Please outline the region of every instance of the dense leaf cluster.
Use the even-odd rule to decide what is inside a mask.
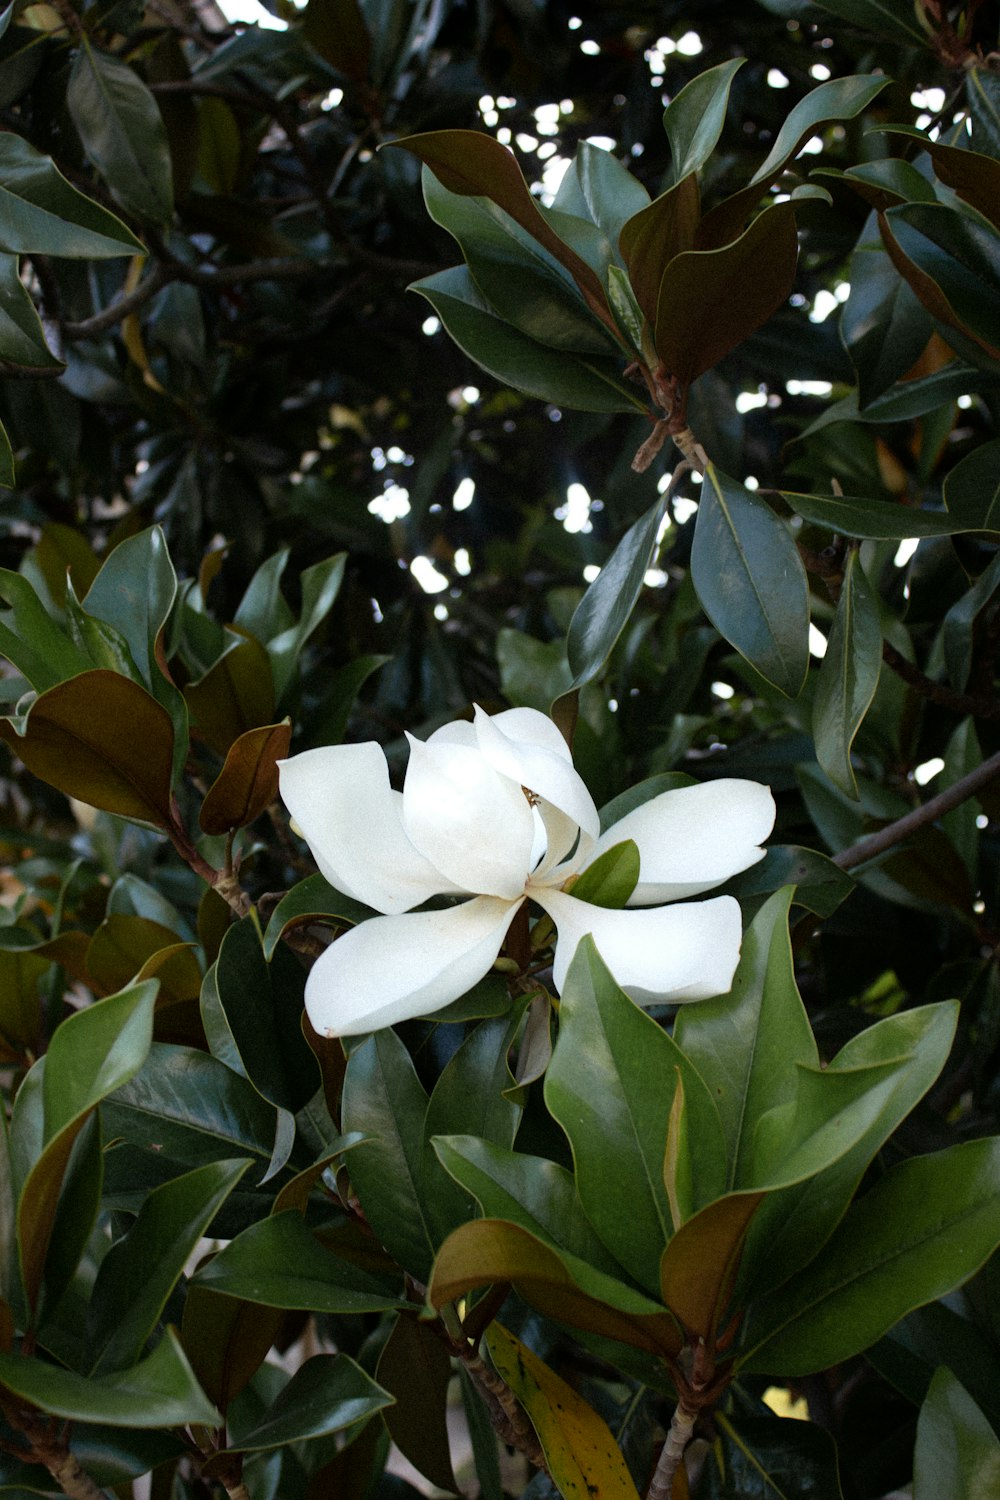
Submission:
[[[0,755],[0,1076],[0,1495],[399,1499],[414,1487],[386,1464],[390,1441],[437,1490],[502,1496],[741,1500],[761,1494],[868,1500],[912,1481],[915,1500],[1000,1493],[1000,696],[1000,16],[995,0],[655,0],[573,6],[558,0],[267,0],[277,29],[229,22],[210,0],[14,0],[0,16]],[[643,1014],[585,938],[556,997],[548,919],[523,907],[494,971],[446,1011],[344,1042],[316,1035],[302,1014],[306,969],[328,941],[373,913],[319,875],[277,798],[279,760],[315,746],[377,738],[398,768],[408,730],[422,738],[476,704],[551,712],[608,827],[661,791],[726,775],[768,783],[780,809],[767,857],[729,882],[748,924],[732,995]],[[585,872],[587,901],[621,908],[639,875],[632,843]],[[459,1391],[469,1457],[448,1443]],[[804,1396],[809,1421],[777,1415]]]

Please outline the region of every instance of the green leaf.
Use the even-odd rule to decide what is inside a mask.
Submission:
[[[709,69],[693,78],[671,101],[664,113],[663,125],[671,147],[670,185],[701,169],[715,148],[724,126],[732,81],[736,73],[743,65],[745,58],[735,58]]]
[[[947,1495],[950,1500],[976,1500],[1000,1491],[1000,1440],[979,1408],[949,1369],[942,1367],[936,1371],[918,1420],[914,1462],[914,1500],[932,1500]]]
[[[491,309],[504,321],[548,348],[574,353],[614,357],[621,347],[604,324],[595,320],[571,275],[544,246],[487,197],[474,198],[449,192],[426,166],[423,175],[424,200],[430,217],[455,237],[474,281]]]
[[[94,49],[84,36],[70,70],[66,96],[67,107],[86,152],[96,166],[117,202],[130,214],[160,227],[168,225],[174,211],[170,151],[163,121],[153,96],[133,68],[114,56]]]
[[[1000,241],[997,231],[972,216],[943,204],[911,203],[889,208],[879,221],[886,247],[896,267],[934,318],[972,338],[993,360],[1000,360],[1000,289],[996,284],[995,269]]]
[[[973,126],[973,137],[976,150],[983,150],[996,159],[1000,159],[1000,93],[995,75],[985,67],[973,66],[968,69],[966,80],[967,95]]]
[[[46,1259],[55,1225],[60,1193],[76,1138],[100,1101],[132,1078],[142,1065],[150,1046],[156,985],[147,981],[75,1013],[56,1030],[39,1075],[41,1083],[41,1121],[36,1144],[27,1153],[28,1167],[18,1201],[18,1240],[23,1281],[29,1307],[35,1306],[41,1289]],[[16,1111],[12,1124],[12,1147],[17,1153],[23,1146],[24,1110]]]
[[[773,845],[768,848],[764,859],[727,884],[727,890],[742,902],[753,895],[768,895],[786,885],[795,886],[793,902],[822,917],[830,916],[854,889],[855,882],[847,872],[842,870],[827,856],[816,850],[794,845]]]
[[[834,121],[855,118],[864,111],[887,85],[888,78],[874,74],[830,79],[799,100],[784,121],[769,153],[746,187],[723,201],[705,217],[699,232],[699,241],[706,247],[723,245],[740,233],[747,217],[772,183],[778,179],[810,138],[824,125]]]
[[[963,518],[940,511],[931,511],[866,497],[831,495],[814,495],[782,491],[783,497],[794,511],[808,521],[848,537],[899,540],[910,537],[945,536],[984,528],[980,525],[968,525]],[[1000,530],[1000,518],[989,529]]]
[[[20,574],[0,568],[0,598],[13,607],[0,618],[0,650],[28,679],[37,692],[41,693],[67,679],[89,669],[90,660],[59,627],[47,612],[29,580]]]
[[[666,509],[665,500],[659,499],[625,534],[575,610],[568,632],[567,647],[570,669],[574,675],[569,691],[581,687],[599,674],[626,625],[640,597],[645,577],[655,555],[658,534]]]
[[[972,530],[987,530],[1000,534],[1000,440],[995,439],[976,448],[950,470],[944,481],[944,498],[950,514],[966,528]]]
[[[310,713],[302,748],[342,743],[346,732],[350,714],[359,691],[367,679],[392,659],[389,655],[371,654],[357,657],[331,673],[319,702]]]
[[[234,625],[265,644],[294,625],[294,616],[281,591],[280,583],[291,552],[285,547],[264,560],[251,578],[233,618]]]
[[[644,187],[611,152],[586,141],[580,141],[571,165],[563,177],[553,203],[553,208],[564,213],[590,219],[603,233],[616,256],[620,235],[625,222],[649,204],[649,195]]]
[[[861,565],[858,549],[850,549],[834,621],[819,672],[813,704],[812,722],[817,760],[830,779],[845,792],[856,799],[857,786],[851,762],[851,746],[874,697],[881,669],[882,635],[878,604]]]
[[[284,895],[272,913],[264,935],[263,946],[265,958],[271,960],[283,934],[295,926],[326,918],[338,925],[350,926],[375,914],[372,909],[338,891],[320,874],[315,874],[296,884]]]
[[[386,1410],[384,1420],[390,1436],[403,1455],[438,1489],[451,1493],[459,1492],[451,1462],[447,1423],[449,1387],[452,1375],[451,1358],[437,1332],[412,1313],[401,1313],[396,1319],[379,1359],[377,1373],[380,1384],[396,1402]]]
[[[181,1341],[198,1381],[208,1396],[225,1415],[231,1400],[245,1388],[261,1365],[277,1337],[284,1312],[213,1291],[202,1285],[189,1283],[186,1288],[181,1327]]]
[[[125,1371],[96,1378],[83,1376],[20,1354],[0,1354],[0,1382],[10,1391],[48,1413],[74,1421],[92,1422],[128,1428],[170,1427],[194,1424],[215,1428],[221,1419],[198,1385],[174,1332],[170,1329],[152,1354]]]
[[[623,412],[646,411],[646,404],[636,390],[623,382],[617,363],[591,355],[584,356],[551,349],[520,332],[493,312],[478,291],[467,267],[455,267],[414,283],[412,289],[425,296],[458,346],[494,378],[539,399],[563,406],[597,412]]]
[[[717,629],[766,680],[793,699],[802,688],[808,668],[809,599],[806,574],[792,536],[764,500],[709,464],[702,488],[691,558],[692,579],[706,613]]]
[[[753,1137],[757,1122],[767,1110],[795,1096],[797,1062],[816,1066],[819,1060],[813,1035],[795,985],[787,918],[792,892],[787,888],[773,895],[756,917],[744,937],[739,964],[729,996],[680,1008],[675,1025],[675,1042],[704,1080],[721,1116],[729,1165],[726,1188],[758,1186],[752,1181]]]
[[[0,249],[14,253],[37,253],[76,258],[96,259],[144,254],[144,246],[119,219],[70,186],[50,158],[42,154],[14,132],[4,132],[0,141]]]
[[[31,705],[22,734],[8,721],[0,721],[0,735],[32,773],[67,795],[101,809],[162,827],[171,827],[174,817],[171,792],[175,732],[169,714],[144,688],[112,671],[100,669],[84,672],[45,691]]]
[[[301,574],[301,608],[299,620],[267,640],[266,645],[272,669],[276,695],[280,702],[292,680],[302,652],[309,639],[327,617],[339,593],[343,578],[347,554],[340,552],[306,569]]]
[[[614,909],[624,908],[635,889],[640,876],[640,860],[638,848],[633,840],[627,839],[608,849],[596,860],[569,887],[576,898],[597,906]]]
[[[949,1293],[974,1273],[1000,1242],[1000,1137],[962,1143],[945,1151],[905,1161],[890,1170],[849,1212],[820,1254],[800,1274],[751,1307],[739,1366],[749,1371],[789,1376],[825,1369],[862,1351],[914,1308]]]
[[[154,1042],[147,1062],[129,1082],[116,1090],[101,1107],[108,1134],[163,1152],[169,1157],[195,1165],[247,1153],[258,1158],[263,1166],[269,1161],[274,1134],[274,1111],[248,1082],[199,1049]]]
[[[13,450],[5,427],[0,422],[0,487],[13,488],[16,482]]]
[[[155,691],[154,682],[162,675],[156,657],[156,646],[177,594],[177,581],[162,528],[155,526],[123,540],[109,554],[82,601],[86,613],[116,627],[126,640],[133,659],[147,685]]]
[[[269,1408],[247,1429],[233,1417],[228,1432],[228,1450],[239,1452],[269,1451],[341,1431],[391,1405],[394,1398],[345,1354],[313,1356],[300,1365]]]
[[[495,1367],[525,1409],[538,1435],[550,1474],[564,1500],[600,1496],[602,1500],[638,1500],[638,1495],[621,1451],[605,1421],[584,1400],[582,1396],[501,1325],[495,1322],[486,1333],[486,1342]]]
[[[725,1147],[717,1113],[707,1088],[688,1058],[650,1016],[633,1004],[618,987],[589,937],[579,944],[562,990],[559,1035],[545,1079],[545,1104],[567,1134],[573,1150],[577,1185],[585,1211],[604,1243],[639,1282],[654,1294],[658,1293],[660,1256],[674,1229],[663,1174],[671,1100],[679,1078],[682,1082],[689,1119],[689,1141],[697,1142],[698,1170],[693,1176],[694,1207],[712,1200],[724,1189]],[[623,1200],[629,1203],[628,1215],[620,1213]]]
[[[247,1159],[209,1163],[160,1186],[149,1193],[132,1228],[114,1244],[101,1263],[88,1308],[87,1348],[92,1374],[127,1368],[138,1359],[187,1263],[220,1208],[251,1162]]]
[[[196,1271],[192,1284],[263,1306],[321,1313],[350,1314],[391,1309],[403,1303],[390,1282],[372,1276],[323,1247],[305,1224],[300,1214],[292,1208],[251,1225]]]
[[[841,337],[858,375],[858,398],[861,405],[867,406],[910,370],[926,346],[933,329],[933,322],[908,285],[899,275],[880,242],[874,244],[864,241],[854,250],[849,265],[850,295],[841,312],[840,325]]]
[[[611,321],[601,286],[593,270],[552,230],[531,193],[511,151],[488,134],[466,130],[441,130],[411,136],[391,143],[417,155],[450,192],[466,196],[487,196],[569,271],[594,315],[606,324]]]
[[[823,9],[857,26],[904,45],[923,47],[928,46],[928,37],[914,17],[913,8],[904,0],[816,0]]]
[[[842,1048],[825,1072],[845,1075],[868,1070],[874,1088],[857,1101],[854,1115],[833,1126],[834,1134],[841,1128],[854,1134],[853,1144],[827,1168],[801,1182],[768,1195],[751,1229],[741,1271],[741,1284],[758,1295],[781,1283],[813,1257],[839,1222],[874,1155],[934,1083],[946,1061],[955,1035],[955,1005],[922,1006],[885,1019],[860,1033]],[[799,1087],[802,1105],[809,1091],[818,1094],[823,1085],[814,1068],[800,1068]],[[888,1060],[900,1063],[879,1078],[877,1067]]]
[[[60,370],[63,363],[49,349],[39,317],[29,293],[19,277],[18,257],[0,253],[0,361],[15,368],[19,367],[30,370]]]
[[[561,1254],[591,1266],[611,1276],[621,1277],[622,1269],[595,1232],[581,1205],[573,1176],[566,1169],[545,1158],[518,1153],[471,1135],[435,1135],[432,1144],[445,1169],[478,1201],[484,1217],[515,1223]]]
[[[844,1500],[839,1482],[837,1446],[828,1432],[810,1422],[776,1417],[729,1416],[720,1411],[714,1416],[719,1432],[705,1460],[703,1480],[698,1489],[699,1500],[741,1500],[752,1495],[762,1500],[829,1500]]]
[[[295,1114],[315,1093],[320,1081],[314,1056],[301,1030],[305,971],[292,953],[282,947],[275,951],[270,965],[265,959],[255,919],[249,916],[231,926],[223,939],[217,962],[215,980],[221,1005],[247,1076],[264,1098],[277,1108]]]
[[[436,1242],[423,1192],[424,1126],[428,1100],[404,1045],[391,1029],[381,1030],[351,1052],[344,1083],[341,1124],[345,1132],[360,1132],[365,1139],[352,1153],[351,1178],[361,1205],[378,1239],[409,1273],[426,1284]]]

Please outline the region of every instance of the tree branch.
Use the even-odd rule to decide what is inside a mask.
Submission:
[[[930,701],[958,713],[993,720],[1000,720],[1000,703],[997,699],[975,696],[955,690],[929,677],[907,659],[888,641],[883,641],[882,654],[886,665],[917,692]]]
[[[1000,774],[1000,752],[997,752],[949,788],[873,834],[834,856],[833,862],[842,869],[848,870],[865,863],[902,842],[920,828],[934,822],[975,794]]]
[[[64,338],[71,341],[89,338],[106,331],[122,321],[159,291],[170,279],[162,266],[158,266],[133,291],[119,298],[102,311],[86,319],[62,323],[62,333]]]

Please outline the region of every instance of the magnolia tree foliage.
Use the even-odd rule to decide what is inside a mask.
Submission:
[[[212,4],[14,0],[0,16],[0,600],[3,898],[0,908],[0,1495],[155,1500],[399,1500],[422,1491],[530,1497],[873,1500],[908,1484],[915,1500],[980,1500],[1000,1492],[1000,1014],[997,821],[1000,816],[1000,18],[993,0],[758,0],[580,5],[410,0],[268,0],[275,28],[228,22]]]

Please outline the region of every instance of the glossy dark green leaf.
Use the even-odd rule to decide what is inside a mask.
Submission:
[[[717,1419],[719,1432],[705,1459],[704,1470],[696,1492],[699,1500],[798,1500],[842,1500],[836,1444],[830,1434],[811,1422],[774,1417],[728,1416],[720,1413]]]
[[[591,355],[581,356],[549,348],[520,332],[495,314],[478,291],[467,267],[451,268],[415,283],[413,288],[427,298],[454,341],[465,353],[496,379],[541,400],[586,411],[627,412],[647,409],[638,391],[623,381],[616,362]]]
[[[843,171],[832,168],[819,168],[813,176],[835,178],[849,185],[874,208],[881,211],[897,202],[916,201],[937,201],[933,186],[912,163],[900,158],[885,158],[870,162],[864,162]]]
[[[656,303],[654,343],[666,370],[687,385],[718,362],[766,321],[788,298],[794,282],[798,251],[794,206],[788,201],[764,210],[738,239],[717,248],[686,250],[676,256],[664,269]]]
[[[842,338],[858,375],[859,402],[864,407],[886,391],[910,370],[924,349],[933,330],[933,321],[887,256],[881,242],[860,244],[852,255],[849,268],[851,292],[841,312],[840,326]]]
[[[691,558],[692,579],[703,607],[712,623],[761,675],[789,697],[795,697],[802,688],[808,668],[808,585],[804,568],[789,531],[764,500],[709,464],[702,487]]]
[[[313,1096],[320,1082],[315,1060],[301,1030],[305,973],[297,959],[287,949],[277,948],[269,965],[265,959],[256,923],[251,916],[231,926],[222,943],[216,967],[216,980],[220,1001],[248,1078],[270,1104],[294,1114]]]
[[[512,153],[492,137],[484,133],[464,130],[441,130],[411,136],[392,143],[417,155],[450,192],[466,196],[487,196],[551,254],[569,271],[595,316],[610,322],[603,290],[594,272],[550,227],[530,192]]]
[[[830,916],[854,889],[855,882],[847,872],[842,870],[827,856],[816,850],[794,845],[772,845],[768,849],[764,859],[727,884],[727,888],[742,901],[751,896],[769,894],[786,885],[795,885],[793,902],[822,917]]]
[[[260,1158],[262,1166],[269,1161],[274,1135],[274,1111],[248,1082],[203,1051],[188,1047],[154,1042],[147,1062],[131,1080],[109,1097],[102,1108],[108,1137],[116,1136],[193,1165],[245,1154]]]
[[[911,1309],[946,1294],[971,1276],[1000,1243],[1000,1138],[986,1138],[961,1144],[945,1151],[905,1161],[891,1170],[853,1206],[822,1251],[801,1274],[754,1305],[748,1317],[741,1367],[774,1375],[800,1374],[826,1368],[865,1349]]]
[[[896,42],[921,47],[928,46],[928,37],[915,18],[911,7],[902,0],[816,0],[821,8],[854,25]]]
[[[8,433],[2,423],[0,423],[0,487],[13,488],[16,480],[13,451]]]
[[[368,678],[389,662],[391,657],[379,654],[369,654],[355,658],[332,673],[319,702],[310,715],[303,744],[306,749],[318,745],[338,744],[344,739],[350,715],[359,691]]]
[[[87,1344],[93,1374],[127,1368],[137,1360],[161,1316],[167,1300],[220,1207],[251,1163],[245,1159],[210,1163],[162,1185],[149,1193],[132,1228],[113,1245],[101,1264],[89,1304]]]
[[[306,644],[327,617],[339,593],[343,579],[347,554],[340,552],[305,569],[300,576],[301,602],[299,618],[278,634],[269,637],[266,644],[277,696],[280,701],[289,687]]]
[[[947,474],[944,485],[944,498],[950,514],[970,529],[981,529],[1000,533],[1000,439],[982,444],[970,453]]]
[[[967,95],[973,126],[975,148],[986,152],[996,159],[1000,159],[1000,90],[997,86],[996,76],[985,66],[974,65],[968,68],[966,79]]]
[[[18,258],[14,255],[0,253],[0,361],[16,370],[19,367],[29,370],[59,370],[63,364],[49,349],[39,317],[31,298],[19,275]]]
[[[561,995],[559,1037],[545,1078],[545,1100],[550,1111],[566,1132],[573,1149],[577,1186],[584,1209],[605,1244],[643,1287],[658,1293],[660,1255],[674,1228],[663,1173],[670,1105],[679,1078],[683,1083],[691,1146],[697,1141],[698,1169],[693,1180],[694,1208],[717,1197],[725,1185],[725,1155],[722,1131],[712,1098],[691,1062],[664,1031],[620,990],[588,937],[579,944]],[[621,1201],[629,1202],[629,1214],[621,1215]]]
[[[973,216],[942,204],[914,203],[891,207],[882,217],[881,226],[888,253],[927,310],[948,328],[955,328],[972,339],[995,360],[1000,360],[1000,289],[995,282],[995,267],[1000,244],[998,232]]]
[[[90,670],[56,685],[34,700],[21,735],[9,721],[0,721],[0,735],[33,773],[67,795],[104,810],[167,828],[172,822],[171,786],[173,769],[174,731],[169,714],[143,687],[109,670]]]
[[[812,1032],[795,985],[787,918],[792,892],[788,889],[777,892],[763,907],[744,936],[740,961],[729,996],[680,1008],[675,1025],[675,1042],[705,1081],[721,1117],[727,1148],[728,1188],[756,1186],[751,1175],[754,1130],[758,1119],[769,1109],[794,1097],[796,1064],[818,1065],[818,1055]]]
[[[469,1135],[441,1135],[433,1138],[434,1149],[445,1168],[479,1203],[483,1216],[515,1223],[559,1252],[613,1276],[622,1276],[619,1264],[595,1232],[582,1207],[573,1177],[566,1169],[545,1158],[522,1154]]]
[[[41,1082],[41,1122],[36,1144],[29,1152],[18,1204],[18,1241],[24,1287],[30,1307],[35,1305],[41,1288],[45,1263],[56,1220],[60,1192],[76,1139],[90,1114],[102,1099],[132,1078],[142,1065],[150,1046],[156,986],[148,981],[77,1012],[57,1029],[45,1059]],[[14,1151],[21,1145],[23,1111],[16,1111],[12,1123]]]
[[[843,1048],[825,1071],[844,1075],[868,1070],[872,1087],[851,1102],[839,1124],[835,1115],[832,1130],[852,1134],[854,1142],[831,1165],[799,1183],[768,1195],[751,1229],[741,1273],[741,1282],[758,1294],[777,1285],[809,1261],[839,1222],[872,1158],[939,1076],[954,1038],[955,1017],[954,1005],[923,1006],[885,1019],[861,1033]],[[801,1105],[809,1092],[819,1093],[823,1086],[814,1069],[802,1069],[798,1082]],[[899,1064],[878,1077],[878,1064],[898,1059]],[[821,1138],[809,1145],[823,1145]],[[828,1142],[832,1131],[825,1127]],[[794,1128],[789,1120],[790,1140]]]
[[[192,1281],[216,1292],[269,1307],[340,1314],[379,1311],[396,1307],[401,1301],[390,1283],[376,1278],[324,1248],[306,1226],[298,1211],[288,1210],[253,1224],[198,1270]]]
[[[812,523],[849,537],[897,540],[912,537],[953,535],[983,527],[968,525],[962,518],[943,511],[931,511],[866,497],[833,495],[813,495],[782,491],[783,497],[795,512]],[[993,524],[1000,529],[1000,521]]]
[[[385,1411],[384,1419],[392,1441],[425,1478],[440,1490],[457,1494],[458,1488],[452,1469],[447,1424],[449,1387],[452,1375],[451,1357],[436,1330],[412,1313],[401,1313],[394,1324],[380,1356],[376,1372],[381,1386],[396,1402]]]
[[[59,627],[47,612],[29,580],[20,574],[4,569],[0,573],[0,598],[12,607],[0,617],[0,650],[28,679],[37,692],[42,693],[59,683],[88,669],[91,661]]]
[[[393,1397],[345,1354],[314,1356],[301,1365],[261,1418],[247,1430],[236,1420],[231,1421],[228,1437],[230,1450],[240,1452],[273,1450],[341,1431],[391,1405]]]
[[[724,126],[732,80],[746,59],[738,58],[720,64],[696,76],[673,98],[664,113],[663,125],[671,147],[670,181],[675,184],[688,174],[702,169],[715,147]]]
[[[576,898],[598,906],[614,909],[624,908],[635,889],[640,876],[640,860],[638,848],[633,840],[628,839],[610,847],[581,874],[570,888]]]
[[[939,1300],[917,1309],[899,1323],[867,1353],[866,1357],[876,1370],[917,1409],[924,1403],[936,1370],[945,1363],[994,1426],[1000,1421],[1000,1364],[986,1328],[974,1319],[967,1304],[961,1311]]]
[[[118,218],[73,188],[51,160],[14,132],[5,132],[0,140],[0,248],[11,253],[40,253],[78,258],[105,258],[144,254],[143,245]]]
[[[342,1126],[346,1132],[360,1132],[365,1140],[351,1153],[351,1178],[364,1212],[379,1240],[409,1273],[427,1283],[436,1240],[423,1191],[424,1126],[428,1100],[404,1045],[391,1029],[381,1030],[351,1052],[343,1089]]]
[[[585,141],[580,141],[572,163],[563,177],[553,201],[553,208],[566,214],[587,218],[604,233],[615,255],[624,223],[649,204],[649,195],[640,181],[627,170],[612,152]]]
[[[936,1371],[918,1421],[914,1461],[914,1500],[931,1500],[946,1495],[953,1500],[977,1500],[1000,1490],[1000,1439],[980,1409],[949,1369],[942,1367]]]
[[[603,323],[596,322],[571,275],[544,246],[487,197],[472,197],[449,192],[427,167],[423,173],[424,201],[431,218],[455,237],[475,283],[492,310],[507,323],[548,348],[567,352],[614,357],[620,348]]]
[[[247,587],[233,618],[234,625],[264,644],[294,625],[294,616],[282,593],[280,585],[290,554],[286,546],[265,559],[256,570]]]
[[[863,112],[889,82],[884,76],[873,74],[829,79],[800,99],[787,116],[768,155],[745,188],[727,198],[706,216],[699,234],[700,241],[707,247],[724,244],[739,235],[747,218],[770,184],[776,181],[806,143],[824,125],[836,120],[853,119]]]
[[[849,552],[832,628],[819,672],[813,704],[812,726],[818,762],[833,782],[849,795],[857,798],[857,785],[851,762],[851,748],[878,686],[882,652],[882,633],[877,599],[863,571],[857,549]]]
[[[570,669],[574,674],[570,689],[581,687],[599,674],[629,620],[641,593],[646,573],[652,564],[659,531],[665,512],[665,503],[661,498],[625,534],[575,610],[568,633],[567,646]]]
[[[87,613],[116,627],[127,641],[131,654],[147,685],[151,685],[159,671],[156,659],[156,643],[177,595],[177,579],[162,530],[156,526],[121,541],[108,556],[90,586],[82,602]]]
[[[264,955],[270,961],[283,933],[295,926],[326,918],[340,926],[354,925],[374,914],[371,908],[335,890],[322,875],[317,874],[308,877],[291,888],[274,909],[268,922],[263,941]]]
[[[120,59],[97,49],[84,37],[70,70],[66,99],[68,110],[88,156],[97,167],[116,201],[130,214],[161,227],[167,225],[173,213],[173,197],[170,152],[163,121],[152,94],[135,71]]]
[[[0,1381],[9,1390],[47,1412],[69,1419],[126,1427],[170,1427],[191,1424],[214,1427],[219,1424],[219,1414],[201,1391],[173,1331],[169,1331],[151,1354],[127,1370],[93,1379],[20,1354],[0,1354]]]
[[[948,611],[942,623],[942,642],[946,666],[952,685],[960,691],[965,689],[972,666],[974,649],[981,621],[1000,587],[1000,554],[997,554],[967,593],[963,594]],[[1000,528],[1000,513],[995,524]]]

